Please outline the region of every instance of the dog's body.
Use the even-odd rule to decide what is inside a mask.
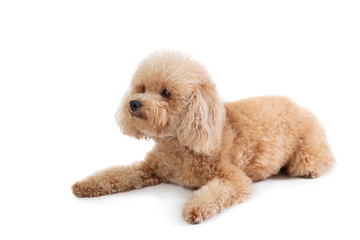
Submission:
[[[290,176],[298,176],[312,178],[320,176],[329,169],[333,161],[331,151],[326,139],[324,130],[313,114],[284,97],[276,97],[272,96],[247,99],[224,104],[218,98],[215,87],[203,66],[197,62],[179,53],[165,52],[152,55],[141,63],[133,78],[131,91],[125,97],[116,116],[122,130],[125,134],[140,138],[152,138],[157,143],[144,161],[131,166],[107,168],[73,185],[73,193],[79,197],[91,197],[120,192],[166,182],[174,183],[196,190],[184,208],[183,216],[189,223],[198,223],[232,205],[243,201],[250,195],[252,182],[265,179],[278,173],[284,166]]]

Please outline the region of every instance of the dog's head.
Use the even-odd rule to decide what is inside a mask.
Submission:
[[[123,133],[138,138],[152,138],[156,139],[177,138],[180,143],[187,146],[196,153],[206,154],[210,154],[220,146],[222,135],[222,130],[225,118],[225,109],[223,104],[217,94],[216,89],[203,65],[187,56],[177,52],[165,51],[152,54],[142,61],[139,65],[131,81],[131,88],[124,98],[115,116],[118,123]]]

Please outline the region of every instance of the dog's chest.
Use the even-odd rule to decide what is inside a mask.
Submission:
[[[162,177],[166,180],[189,188],[196,188],[201,186],[207,183],[211,174],[211,166],[203,159],[194,157],[190,155],[182,156],[184,155],[174,153],[170,153],[169,158],[159,163],[159,169],[157,174]]]

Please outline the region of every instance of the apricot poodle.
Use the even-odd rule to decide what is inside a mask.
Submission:
[[[298,177],[315,178],[325,173],[333,163],[333,157],[322,126],[313,114],[285,97],[271,96],[258,97],[227,103],[222,102],[208,73],[203,65],[189,57],[177,52],[165,51],[152,54],[140,63],[131,81],[131,89],[125,96],[115,116],[123,133],[139,139],[153,139],[157,145],[146,156],[144,161],[128,166],[111,167],[98,172],[72,185],[73,193],[78,197],[94,197],[126,191],[163,183],[173,183],[196,190],[183,209],[183,218],[190,223],[199,223],[223,210],[248,198],[251,193],[252,182],[263,180],[278,173],[283,167],[290,176]]]

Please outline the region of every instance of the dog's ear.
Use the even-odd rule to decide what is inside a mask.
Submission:
[[[195,152],[201,154],[210,155],[220,147],[222,139],[222,132],[225,119],[225,108],[222,102],[219,98],[216,91],[215,84],[207,82],[196,89],[189,103],[189,106],[181,123],[177,131],[178,139],[180,143],[185,145]]]

